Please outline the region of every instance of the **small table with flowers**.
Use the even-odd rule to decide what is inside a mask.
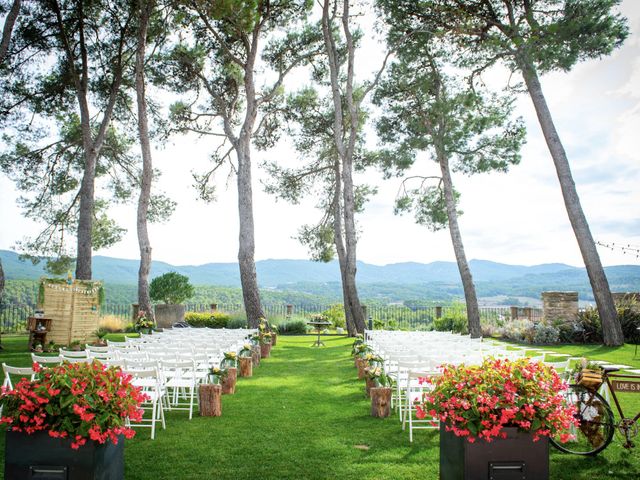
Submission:
[[[326,346],[320,339],[322,329],[332,325],[332,323],[327,321],[310,321],[306,323],[316,329],[317,336],[317,340],[310,346],[315,347]]]
[[[28,330],[29,332],[28,347],[30,351],[35,351],[36,345],[41,344],[43,348],[46,344],[46,337],[48,332],[50,331],[52,319],[40,317],[28,317]]]

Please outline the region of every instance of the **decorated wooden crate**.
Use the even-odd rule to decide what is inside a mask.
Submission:
[[[39,306],[44,312],[46,317],[52,319],[50,330],[46,339],[60,345],[68,345],[75,341],[83,343],[95,340],[95,333],[98,328],[101,302],[103,294],[103,288],[101,282],[75,280],[70,282],[58,279],[41,279],[39,294]]]

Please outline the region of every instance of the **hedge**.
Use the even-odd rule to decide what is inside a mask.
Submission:
[[[185,322],[194,327],[222,328],[226,328],[231,317],[229,314],[220,312],[211,313],[187,312],[185,314]]]

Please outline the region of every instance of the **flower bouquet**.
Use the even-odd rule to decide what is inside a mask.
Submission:
[[[576,424],[573,406],[567,403],[563,392],[568,388],[554,369],[540,362],[534,362],[524,359],[514,361],[495,359],[487,359],[480,366],[444,365],[441,375],[422,380],[433,385],[433,390],[425,394],[417,406],[417,418],[424,418],[428,415],[441,421],[447,431],[453,432],[456,436],[465,438],[472,443],[480,439],[490,442],[495,439],[507,438],[506,427],[516,427],[521,431],[532,432],[534,441],[552,435],[566,441],[570,439],[569,429]]]
[[[253,359],[252,360],[253,353],[251,344],[244,344],[240,350],[238,358],[238,362],[240,367],[240,377],[251,377],[252,373]]]
[[[126,426],[127,419],[136,422],[142,419],[141,403],[148,397],[131,383],[133,377],[124,373],[117,367],[107,368],[97,360],[92,363],[67,363],[49,368],[41,368],[37,362],[32,365],[36,375],[33,381],[24,378],[18,382],[14,389],[1,388],[0,401],[3,406],[3,415],[0,422],[8,425],[9,429],[14,432],[23,432],[29,435],[45,430],[51,438],[69,439],[71,449],[78,449],[90,440],[103,444],[109,440],[116,445],[121,434],[130,439],[135,435],[134,431]]]
[[[252,345],[250,344],[245,343],[239,352],[239,358],[248,357],[250,358],[252,354]]]
[[[145,310],[139,310],[137,318],[135,325],[135,330],[138,332],[150,332],[154,328],[155,324],[151,319],[147,317]]]
[[[260,344],[261,358],[265,358],[269,357],[272,345],[271,340],[272,342],[272,336],[270,332],[265,333],[261,334]]]
[[[220,364],[221,368],[235,368],[236,366],[237,357],[237,353],[233,351],[229,351],[224,353],[224,357],[221,362]]]
[[[216,385],[221,385],[228,376],[228,370],[225,368],[215,367],[211,367],[209,374],[209,383]]]
[[[390,416],[390,407],[392,390],[390,377],[386,374],[382,366],[370,366],[365,368],[366,380],[366,387],[367,395],[371,397],[371,414],[373,417],[384,418]]]

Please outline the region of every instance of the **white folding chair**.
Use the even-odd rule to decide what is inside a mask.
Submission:
[[[149,413],[150,418],[143,417],[142,422],[128,422],[128,426],[133,428],[140,427],[144,428],[146,427],[151,429],[151,440],[155,439],[156,423],[160,421],[163,429],[166,429],[165,419],[162,398],[163,394],[163,390],[160,384],[160,380],[158,371],[155,367],[154,369],[139,369],[124,370],[133,376],[132,385],[142,388],[142,392],[146,394],[148,398],[141,406],[146,413]]]
[[[5,363],[2,363],[2,367],[4,374],[4,379],[1,387],[8,389],[13,389],[13,384],[10,375],[19,375],[23,378],[27,378],[27,377],[31,380],[33,380],[35,376],[35,371],[30,367],[16,367],[10,366]],[[3,406],[0,402],[0,417],[2,414]]]
[[[191,359],[186,361],[160,361],[161,376],[165,378],[165,386],[167,390],[167,395],[170,401],[170,410],[185,410],[189,412],[189,419],[192,419],[196,385],[196,379],[194,362]]]
[[[44,366],[50,366],[62,363],[62,357],[59,355],[52,356],[48,356],[38,355],[34,353],[31,353],[31,357],[33,362],[37,363]]]
[[[422,399],[423,394],[432,388],[428,382],[420,382],[420,379],[427,378],[434,378],[440,374],[436,371],[424,371],[410,370],[408,373],[408,384],[405,393],[405,406],[403,410],[403,430],[405,430],[405,425],[408,424],[409,430],[409,441],[413,442],[413,430],[422,429],[439,429],[439,423],[438,419],[432,417],[427,414],[423,419],[414,418],[416,410],[415,403]]]

